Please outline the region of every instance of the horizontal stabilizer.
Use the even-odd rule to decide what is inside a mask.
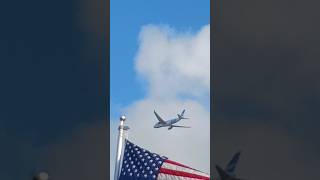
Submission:
[[[216,165],[216,168],[218,172],[220,177],[221,177],[221,180],[224,180],[229,178],[230,177],[220,166]]]
[[[178,119],[190,119],[185,117],[184,117],[178,114],[176,115],[180,118]]]
[[[173,125],[170,126],[175,127],[187,128],[191,128],[192,127],[185,126]]]

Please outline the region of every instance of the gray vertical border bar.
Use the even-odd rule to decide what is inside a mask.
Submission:
[[[214,161],[215,163],[214,158],[215,155],[213,151],[214,150],[213,145],[214,147],[214,135],[213,137],[214,131],[214,120],[215,100],[215,93],[214,86],[215,88],[214,73],[214,61],[213,57],[214,49],[214,40],[216,35],[215,32],[219,31],[218,20],[220,12],[220,5],[221,5],[219,0],[210,0],[210,175],[211,175],[210,179],[214,179],[215,166]]]

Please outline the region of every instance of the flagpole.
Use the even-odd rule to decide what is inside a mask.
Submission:
[[[119,131],[118,136],[117,152],[115,168],[114,176],[114,180],[118,180],[119,176],[120,167],[121,161],[121,157],[123,148],[124,132],[124,131],[129,129],[129,127],[128,126],[124,126],[124,121],[125,123],[126,118],[123,114],[120,118],[120,124],[118,128]]]

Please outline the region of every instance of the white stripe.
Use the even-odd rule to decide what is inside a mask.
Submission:
[[[204,173],[191,169],[176,165],[164,162],[161,167],[162,168],[170,169],[171,170],[180,171],[184,172],[198,175],[202,176],[209,177],[209,175],[205,173]]]

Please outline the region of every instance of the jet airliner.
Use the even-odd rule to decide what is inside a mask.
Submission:
[[[185,109],[184,109],[181,114],[177,114],[178,117],[170,120],[166,120],[166,121],[161,118],[156,112],[154,109],[154,113],[159,122],[154,125],[154,128],[168,127],[168,130],[172,129],[174,127],[191,128],[186,126],[173,125],[182,119],[189,119],[184,117]]]

